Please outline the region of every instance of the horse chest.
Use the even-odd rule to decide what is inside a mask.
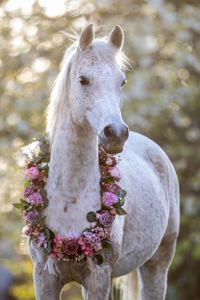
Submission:
[[[89,211],[95,211],[100,209],[100,194],[98,190],[93,187],[92,189],[88,189],[83,190],[81,194],[77,196],[72,194],[71,197],[67,197],[60,192],[59,190],[55,193],[49,193],[48,198],[49,196],[49,204],[45,212],[46,218],[47,223],[52,230],[63,235],[65,235],[71,232],[72,233],[79,235],[83,230],[89,226],[86,216]],[[55,201],[50,201],[53,199]]]

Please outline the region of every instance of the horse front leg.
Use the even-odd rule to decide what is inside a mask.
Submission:
[[[93,265],[90,269],[90,273],[85,279],[83,283],[83,287],[82,289],[84,300],[108,300],[112,298],[110,298],[111,292],[111,270],[110,266],[106,265],[107,266],[99,266]]]
[[[34,287],[35,295],[37,300],[59,300],[61,291],[64,284],[61,280],[61,275],[56,265],[53,264],[51,259],[48,260],[47,257],[44,255],[40,248],[38,248],[32,241],[29,246],[29,249],[30,255],[34,265],[33,275],[34,283]],[[48,261],[50,262],[47,264]]]
[[[37,300],[59,300],[63,284],[59,278],[53,274],[50,274],[48,269],[44,269],[44,265],[43,265],[39,263],[35,263],[34,266],[34,274],[33,272],[34,283],[35,295]]]
[[[169,267],[175,251],[176,240],[177,238],[177,234],[173,235],[164,237],[158,249],[151,259],[146,262],[139,270],[139,276],[141,287],[142,300],[164,300],[165,298],[167,287],[167,278]]]

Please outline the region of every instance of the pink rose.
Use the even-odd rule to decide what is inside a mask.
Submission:
[[[39,169],[35,166],[31,167],[26,170],[26,176],[27,176],[29,180],[33,180],[38,178],[40,174],[39,171]]]
[[[55,238],[54,239],[55,244],[58,245],[62,245],[62,238],[60,234],[56,234]]]
[[[120,172],[118,167],[117,166],[113,166],[115,167],[109,168],[109,170],[108,170],[111,176],[117,179],[120,179]]]
[[[75,238],[71,238],[69,239],[64,239],[63,242],[63,250],[64,254],[68,256],[77,254],[77,252],[79,248],[78,240]]]
[[[32,227],[31,229],[30,225],[27,225],[23,227],[22,232],[25,236],[27,236],[31,235],[32,231]]]
[[[28,202],[34,205],[39,205],[43,203],[43,199],[40,193],[38,192],[34,192],[27,197],[27,202]]]
[[[106,164],[107,166],[114,167],[116,164],[116,159],[113,157],[107,157]]]
[[[93,249],[89,246],[87,246],[84,251],[84,254],[87,256],[91,256],[93,253]]]
[[[91,243],[86,238],[82,238],[78,240],[78,244],[80,245],[81,249],[86,256],[91,256],[93,253],[93,248]]]
[[[110,192],[107,192],[103,193],[103,195],[102,200],[104,204],[108,207],[112,207],[112,205],[118,202],[118,198],[114,193]]]

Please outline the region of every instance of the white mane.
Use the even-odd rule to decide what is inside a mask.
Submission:
[[[69,68],[70,63],[72,59],[77,52],[79,48],[78,40],[76,41],[67,49],[63,59],[62,64],[61,70],[55,81],[55,82],[50,98],[46,113],[46,131],[50,142],[52,143],[54,138],[59,111],[60,105],[61,102],[68,98],[67,90],[67,86],[66,84]],[[92,49],[96,59],[100,63],[109,64],[114,67],[118,66],[122,69],[125,70],[131,67],[130,63],[128,59],[122,51],[117,51],[110,44],[106,42],[106,38],[102,38],[100,39],[95,39],[92,44]]]

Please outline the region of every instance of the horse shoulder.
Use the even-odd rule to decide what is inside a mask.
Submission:
[[[165,198],[168,203],[169,209],[169,214],[168,225],[166,234],[174,236],[178,234],[180,217],[179,214],[179,205],[180,199],[179,188],[179,184],[176,172],[172,163],[167,155],[161,147],[152,140],[145,136],[131,131],[129,145],[130,150],[131,150],[141,157],[144,161],[148,162],[148,165],[152,168],[154,172],[157,176],[163,188],[165,194]]]

